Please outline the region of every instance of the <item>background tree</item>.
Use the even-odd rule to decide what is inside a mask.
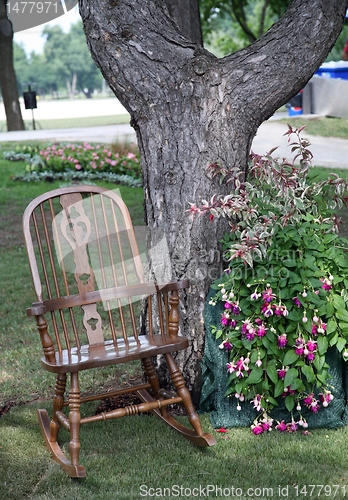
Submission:
[[[242,179],[247,171],[248,156],[253,138],[259,126],[303,87],[328,54],[341,30],[347,6],[347,0],[314,0],[310,2],[294,0],[280,21],[254,43],[238,52],[220,59],[183,36],[161,0],[80,0],[80,10],[92,55],[115,94],[131,115],[131,123],[136,132],[142,160],[146,215],[152,243],[159,231],[166,236],[170,252],[174,279],[191,278],[191,288],[182,305],[182,327],[191,342],[191,347],[179,361],[197,399],[200,384],[199,369],[204,337],[203,314],[204,303],[210,283],[219,274],[220,256],[218,242],[225,229],[213,221],[187,215],[190,202],[198,202],[224,188],[217,186],[208,168],[211,164],[234,170]]]
[[[19,104],[17,84],[13,63],[13,49],[12,45],[13,39],[13,30],[11,21],[8,19],[6,5],[8,0],[0,0],[0,88],[5,108],[7,124],[7,128],[9,131],[16,130],[24,130],[24,125]]]
[[[45,65],[55,77],[58,86],[65,83],[70,98],[74,99],[77,89],[86,94],[86,97],[92,97],[93,90],[102,86],[102,77],[91,56],[86,43],[86,39],[83,31],[81,21],[79,21],[71,26],[68,33],[64,33],[60,26],[46,26],[42,32],[46,39],[44,46]]]
[[[291,0],[224,0],[220,1],[212,0],[200,0],[200,6],[202,17],[204,38],[208,44],[219,51],[223,55],[236,51],[252,43],[271,27],[285,12]]]

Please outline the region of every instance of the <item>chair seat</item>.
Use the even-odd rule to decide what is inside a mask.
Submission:
[[[156,335],[143,335],[139,336],[137,341],[134,337],[129,337],[127,343],[123,340],[118,340],[116,348],[113,341],[107,341],[100,344],[90,345],[84,345],[79,348],[73,348],[70,350],[63,350],[61,354],[56,352],[56,364],[50,363],[44,358],[41,359],[43,367],[48,371],[56,373],[70,373],[97,367],[106,366],[112,364],[116,364],[175,351],[188,348],[188,340],[184,337],[172,337],[154,334]]]

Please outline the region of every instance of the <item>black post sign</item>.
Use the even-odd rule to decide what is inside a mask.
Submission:
[[[24,102],[25,106],[25,109],[31,109],[32,111],[32,116],[33,130],[37,129],[36,128],[35,125],[34,114],[33,109],[36,109],[37,107],[36,92],[32,90],[31,89],[30,85],[28,85],[28,91],[24,92],[23,93]]]

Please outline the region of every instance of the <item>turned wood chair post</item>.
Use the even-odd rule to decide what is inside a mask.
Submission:
[[[169,319],[168,324],[168,328],[169,336],[172,337],[176,337],[178,336],[179,326],[179,308],[178,310],[179,303],[179,297],[178,292],[177,290],[173,290],[170,296],[170,301],[169,299],[170,306]]]
[[[189,421],[196,432],[199,436],[203,435],[203,432],[199,416],[195,410],[188,388],[186,386],[182,373],[178,368],[171,354],[166,352],[165,357],[170,374],[174,385],[176,389],[178,394],[182,399],[183,404],[187,412]]]
[[[64,403],[64,395],[66,387],[66,383],[67,377],[65,373],[57,375],[55,390],[55,395],[53,401],[53,412],[52,419],[50,423],[50,442],[56,442],[59,429],[60,429],[60,423],[57,416],[57,412],[61,411],[63,407]]]
[[[45,319],[41,314],[36,317],[36,322],[40,336],[45,358],[49,363],[55,363],[55,352],[53,343],[51,338],[48,332],[48,327],[47,323]]]
[[[70,437],[69,450],[71,458],[71,462],[73,466],[77,466],[81,446],[79,438],[80,422],[81,418],[80,413],[80,391],[78,377],[78,372],[72,372],[71,375],[71,385],[69,395],[69,411]]]

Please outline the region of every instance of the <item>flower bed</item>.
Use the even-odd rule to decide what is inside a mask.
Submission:
[[[26,173],[15,178],[17,180],[35,181],[60,179],[67,180],[86,180],[101,179],[133,185],[140,185],[141,173],[139,153],[136,148],[130,146],[128,150],[113,151],[103,145],[92,145],[86,142],[82,144],[57,144],[49,145],[43,148],[27,147],[22,147],[19,152],[13,151],[3,153],[6,159],[16,161],[27,161]]]
[[[261,434],[273,428],[291,432],[308,426],[304,413],[316,413],[331,404],[333,396],[327,355],[331,347],[340,353],[344,360],[348,360],[348,275],[347,240],[338,236],[338,220],[333,211],[346,203],[347,181],[332,174],[328,180],[311,184],[308,179],[311,157],[307,141],[300,137],[301,130],[288,129],[289,140],[294,133],[298,140],[290,145],[301,159],[300,166],[276,160],[270,154],[264,157],[252,155],[248,181],[244,182],[237,179],[233,193],[224,197],[215,196],[201,207],[191,206],[191,212],[209,214],[211,218],[228,217],[232,231],[223,240],[224,255],[228,263],[224,275],[211,286],[216,292],[210,300],[210,306],[222,308],[219,324],[212,325],[210,333],[220,342],[220,349],[227,353],[228,361],[224,368],[227,372],[226,397],[233,398],[237,411],[241,411],[247,400],[257,413],[251,427],[254,434]],[[271,417],[272,410],[280,405],[285,405],[288,417],[278,422]],[[228,180],[228,172],[217,165],[213,165],[216,174],[222,175]]]

